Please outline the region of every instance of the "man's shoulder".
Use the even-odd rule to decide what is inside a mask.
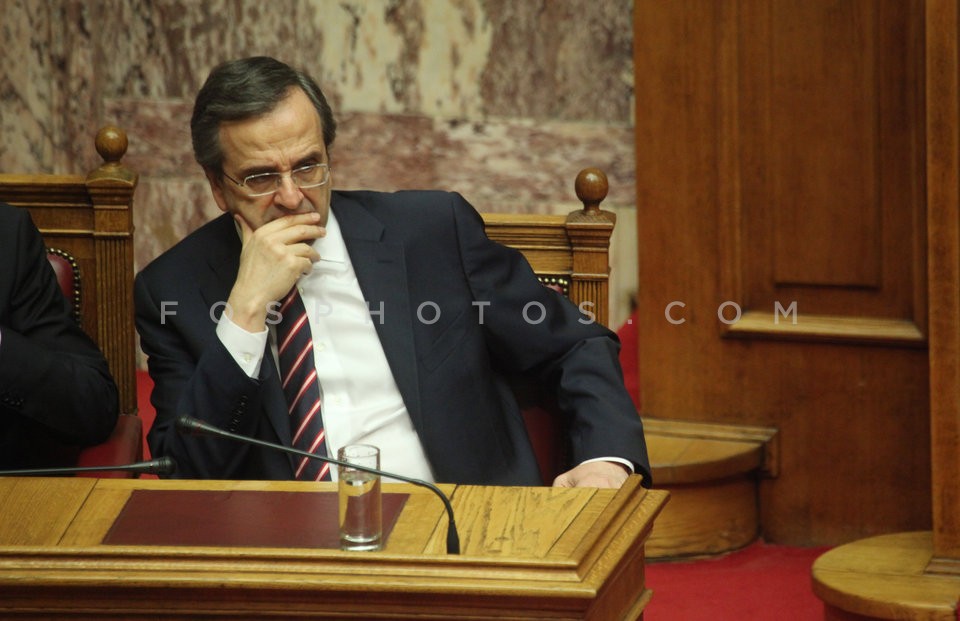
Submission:
[[[457,213],[476,213],[476,211],[463,196],[455,192],[439,190],[401,190],[389,192],[366,190],[352,190],[348,191],[335,191],[333,199],[335,206],[340,209],[362,208],[379,219],[404,221],[408,223],[422,225],[428,222],[450,221],[451,216]]]
[[[381,208],[385,209],[398,208],[408,209],[412,208],[445,207],[458,203],[467,203],[457,192],[429,189],[408,189],[389,192],[370,190],[334,190],[333,195],[342,201],[356,203],[362,206],[374,209]]]
[[[200,261],[204,261],[213,254],[223,252],[231,246],[231,234],[235,238],[236,244],[239,250],[239,240],[237,236],[234,221],[228,214],[224,214],[202,225],[187,235],[171,247],[159,255],[144,268],[142,272],[163,271],[169,269],[184,269],[184,265],[190,265]]]
[[[25,221],[31,219],[27,209],[13,206],[0,201],[0,221],[4,229],[22,226]]]
[[[40,231],[35,225],[28,209],[14,206],[0,202],[0,248],[3,252],[4,260],[11,264],[13,256],[23,256],[24,253],[39,254],[45,246]]]
[[[14,219],[25,217],[26,210],[21,208],[15,207],[4,202],[0,201],[0,218],[13,220]]]

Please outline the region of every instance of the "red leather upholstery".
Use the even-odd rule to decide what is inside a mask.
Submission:
[[[119,415],[117,424],[109,438],[103,443],[82,450],[78,459],[77,466],[83,467],[100,466],[116,466],[134,463],[142,460],[142,422],[137,415]],[[114,471],[93,473],[85,475],[103,478],[130,478],[130,473]]]
[[[520,407],[528,435],[534,450],[543,483],[549,486],[558,475],[568,470],[572,467],[567,437],[567,426],[563,415],[556,404],[556,400],[534,382],[520,378],[512,378],[511,387]]]
[[[564,447],[564,439],[562,426],[557,422],[555,413],[551,413],[549,408],[536,404],[523,407],[521,411],[536,456],[542,479],[544,484],[549,486],[557,476],[570,468]]]
[[[80,322],[80,306],[81,298],[79,268],[75,259],[68,253],[60,249],[48,248],[47,253],[48,260],[53,268],[62,293],[71,306],[74,319],[79,325]]]
[[[82,467],[101,466],[116,466],[134,463],[142,459],[142,422],[138,416],[128,414],[119,416],[117,424],[109,438],[101,444],[83,449],[79,456],[77,465]],[[58,249],[48,249],[47,256],[53,268],[62,292],[71,305],[75,320],[80,323],[81,280],[77,262],[70,254]],[[103,472],[89,475],[107,478],[129,478],[131,474],[123,472]]]
[[[621,348],[619,358],[623,372],[625,385],[639,413],[641,400],[639,381],[639,360],[638,311],[634,310],[624,324],[616,331],[621,343]]]

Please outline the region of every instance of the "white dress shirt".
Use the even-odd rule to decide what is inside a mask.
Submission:
[[[382,469],[433,482],[434,475],[394,379],[360,288],[335,217],[331,211],[326,228],[326,236],[315,241],[313,245],[321,257],[309,274],[301,277],[297,284],[306,308],[314,345],[313,351],[322,395],[322,413],[328,452],[334,458],[342,445],[362,443],[380,447]],[[250,333],[237,326],[224,313],[217,328],[218,337],[248,376],[257,378],[268,338],[276,357],[275,331],[272,327],[259,333]],[[335,467],[331,474],[336,481]]]

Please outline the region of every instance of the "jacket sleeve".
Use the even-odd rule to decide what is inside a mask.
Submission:
[[[216,336],[214,319],[210,317],[210,308],[177,286],[170,286],[176,279],[165,273],[153,272],[148,276],[142,271],[135,280],[135,295],[137,327],[154,383],[151,399],[157,415],[147,437],[152,454],[172,457],[178,464],[175,478],[244,479],[243,466],[250,447],[217,438],[186,436],[177,431],[176,420],[183,415],[198,418],[218,427],[243,435],[254,436],[260,421],[264,374],[271,373],[274,365],[264,364],[260,378],[248,378]]]
[[[42,238],[24,210],[12,219],[12,227],[3,235],[12,245],[3,248],[5,269],[10,277],[9,286],[0,293],[0,417],[21,417],[40,425],[61,442],[82,446],[95,444],[106,439],[116,424],[119,408],[117,389],[102,352],[74,321],[47,258]]]
[[[481,217],[461,196],[454,195],[457,235],[467,275],[475,300],[485,304],[484,325],[492,355],[499,366],[509,372],[531,376],[555,395],[560,409],[570,420],[569,430],[574,464],[600,457],[618,457],[629,460],[648,486],[652,481],[641,419],[625,387],[618,357],[619,342],[615,334],[595,321],[588,308],[580,309],[559,293],[542,285],[520,252],[487,239]]]

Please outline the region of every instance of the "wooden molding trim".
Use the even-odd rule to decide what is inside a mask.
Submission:
[[[932,575],[943,575],[956,577],[960,577],[960,560],[952,558],[933,556],[926,567],[924,573]]]
[[[737,321],[728,325],[724,336],[742,338],[762,338],[858,344],[874,344],[879,345],[924,348],[927,344],[927,336],[915,322],[905,319],[798,314],[795,322],[789,318],[762,311],[745,311]]]
[[[777,428],[760,426],[708,423],[671,419],[665,419],[643,416],[644,431],[650,443],[652,436],[697,439],[718,442],[732,442],[761,447],[762,455],[759,472],[764,476],[775,479],[779,473],[779,433]]]

